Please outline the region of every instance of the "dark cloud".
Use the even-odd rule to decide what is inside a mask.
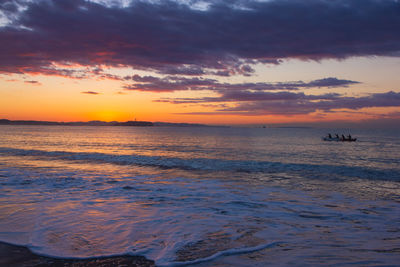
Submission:
[[[350,85],[359,83],[359,82],[348,80],[344,80],[331,77],[327,78],[326,78],[315,80],[313,81],[308,84],[310,87],[347,87]]]
[[[210,1],[204,10],[194,9],[185,4],[171,1],[133,1],[130,6],[112,5],[107,6],[83,0],[50,0],[28,1],[1,1],[0,8],[11,23],[0,28],[0,72],[13,73],[44,72],[51,75],[48,69],[53,63],[71,62],[85,66],[91,65],[128,66],[138,69],[152,69],[164,74],[202,75],[204,71],[224,76],[235,75],[251,75],[254,71],[250,65],[259,62],[278,64],[280,59],[295,58],[317,60],[325,58],[343,58],[354,56],[384,55],[389,56],[399,55],[400,47],[400,2],[395,0],[324,0],[218,1]]]
[[[99,92],[91,91],[85,91],[80,93],[84,94],[95,95],[101,94]]]
[[[35,85],[39,85],[42,84],[38,81],[32,80],[27,80],[29,81],[24,81],[24,83],[35,84]]]
[[[271,115],[275,114],[284,115],[309,114],[318,111],[329,112],[340,109],[345,109],[356,110],[364,108],[379,107],[400,107],[400,94],[392,91],[384,93],[377,93],[362,97],[346,97],[335,93],[319,95],[307,95],[301,92],[254,92],[240,91],[238,92],[227,92],[218,97],[190,98],[164,99],[158,100],[160,102],[168,102],[176,104],[189,103],[198,103],[233,102],[231,106],[216,110],[216,112],[209,113],[209,112],[204,113],[200,112],[189,114],[219,114],[254,115]]]
[[[168,65],[164,67],[160,67],[158,71],[160,74],[175,75],[181,75],[196,76],[200,76],[206,74],[205,70],[202,67],[198,66],[168,66]]]
[[[106,73],[103,68],[96,66],[96,67],[92,69],[88,68],[86,70],[80,71],[81,75],[80,77],[85,78],[91,77],[90,76],[90,75],[94,76],[98,79],[103,79],[116,80],[120,81],[124,80],[124,78],[117,75]],[[86,73],[86,77],[85,75]]]
[[[254,102],[263,101],[271,101],[292,100],[305,99],[305,93],[296,93],[284,91],[285,92],[260,92],[238,91],[225,91],[221,96],[217,97],[190,98],[186,98],[166,99],[157,100],[157,102],[168,102],[176,104],[193,103],[202,103],[225,102],[243,102],[256,101]]]
[[[137,83],[130,85],[126,85],[124,88],[128,90],[142,91],[157,92],[170,92],[182,90],[212,90],[214,85],[218,84],[217,80],[211,79],[205,79],[196,77],[192,78],[179,77],[173,76],[169,76],[162,78],[155,77],[151,76],[143,76],[136,75],[125,77],[125,81],[131,79]]]
[[[238,83],[234,84],[230,83],[221,83],[214,79],[205,79],[196,77],[191,78],[172,76],[167,76],[162,78],[151,76],[143,76],[135,75],[133,76],[127,76],[123,79],[127,81],[132,80],[137,83],[131,85],[127,85],[123,88],[130,90],[156,92],[169,92],[187,90],[208,90],[221,92],[236,91],[241,91],[236,94],[240,94],[244,90],[262,91],[279,90],[295,90],[311,88],[328,87],[347,87],[350,85],[360,83],[355,81],[333,78],[331,77],[312,81],[307,83],[302,81],[290,82],[268,83],[263,82],[253,83]]]

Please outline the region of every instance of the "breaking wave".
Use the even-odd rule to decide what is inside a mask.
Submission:
[[[20,149],[1,147],[0,154],[23,157],[23,156],[32,157],[43,160],[60,160],[90,163],[104,163],[120,165],[129,165],[146,166],[170,169],[171,168],[196,171],[225,171],[249,173],[298,173],[310,178],[332,177],[333,174],[340,178],[357,178],[375,180],[379,180],[400,181],[400,171],[391,169],[380,169],[356,166],[351,166],[320,164],[290,163],[267,161],[213,159],[207,158],[184,158],[140,155],[124,155],[89,152],[46,151],[44,150]]]

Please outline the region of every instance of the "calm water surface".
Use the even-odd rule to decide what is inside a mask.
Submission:
[[[36,253],[53,256],[80,258],[121,254],[143,255],[161,265],[199,264],[196,266],[335,265],[360,265],[364,266],[395,265],[400,261],[400,134],[394,131],[351,131],[360,141],[349,143],[320,141],[329,129],[276,128],[264,129],[252,128],[94,127],[30,126],[0,126],[0,241],[27,246]]]

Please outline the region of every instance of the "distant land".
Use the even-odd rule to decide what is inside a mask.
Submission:
[[[208,125],[199,124],[183,123],[154,122],[142,121],[136,121],[116,122],[118,121],[107,122],[95,120],[96,121],[79,122],[81,121],[75,122],[60,122],[46,121],[24,120],[16,120],[0,119],[0,125],[30,125],[65,126],[157,126],[161,127],[165,126],[184,127],[208,127]]]
[[[178,123],[160,122],[153,122],[154,126],[166,126],[183,127],[211,127],[208,125],[201,124],[187,123]],[[212,127],[214,127],[213,125]]]

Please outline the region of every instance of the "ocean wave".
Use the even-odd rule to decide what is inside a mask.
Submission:
[[[186,266],[211,261],[223,256],[237,255],[242,254],[250,253],[270,248],[277,246],[281,244],[281,242],[273,242],[271,243],[267,243],[252,247],[234,248],[221,251],[218,252],[210,256],[193,260],[188,261],[176,262],[170,262],[166,263],[162,262],[157,264],[157,266],[163,267],[167,267]]]
[[[379,180],[400,181],[400,171],[392,169],[380,169],[357,166],[351,166],[320,164],[290,163],[267,161],[239,160],[214,159],[206,158],[183,158],[156,156],[138,155],[123,155],[92,152],[47,151],[43,150],[9,148],[5,147],[0,147],[0,154],[23,157],[25,156],[48,160],[62,160],[80,162],[103,163],[122,165],[131,165],[146,166],[170,169],[171,168],[198,171],[225,171],[249,173],[295,173],[312,179],[314,178],[319,179],[325,177],[342,179],[345,178],[357,178],[375,180]]]

